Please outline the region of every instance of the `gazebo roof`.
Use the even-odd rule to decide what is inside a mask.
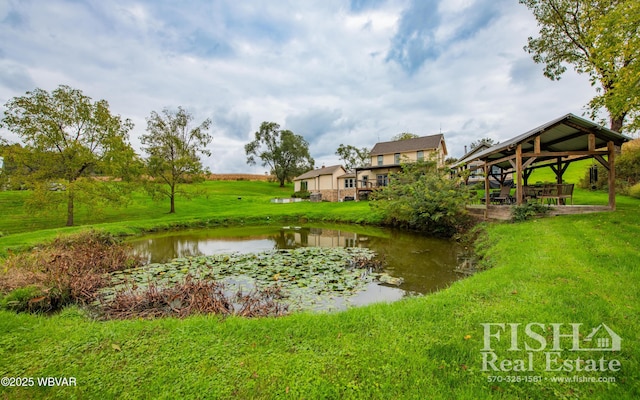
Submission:
[[[530,153],[534,151],[534,138],[540,135],[540,153],[536,155],[536,163],[558,158],[557,152],[581,152],[589,150],[589,135],[593,134],[595,138],[595,148],[606,147],[608,142],[612,141],[616,147],[630,140],[628,137],[590,121],[572,114],[567,114],[520,135],[462,159],[454,167],[459,166],[479,159],[505,169],[513,168],[508,158],[515,155],[517,146],[521,144],[523,153]]]

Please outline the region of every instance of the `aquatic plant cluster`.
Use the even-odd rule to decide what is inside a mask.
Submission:
[[[368,284],[373,282],[398,283],[402,282],[381,272],[382,262],[376,259],[374,251],[364,248],[331,248],[306,247],[297,249],[277,250],[247,254],[238,253],[178,258],[163,264],[154,263],[141,267],[110,273],[111,284],[99,291],[100,301],[104,306],[115,300],[119,294],[146,291],[151,284],[154,290],[183,284],[186,280],[216,282],[229,299],[236,293],[273,293],[274,288],[278,290],[279,301],[290,310],[307,310],[344,308],[350,297],[365,289]]]
[[[93,231],[88,231],[77,234],[56,238],[52,243],[40,246],[29,252],[13,254],[4,263],[0,277],[0,309],[8,309],[16,311],[43,312],[53,312],[61,309],[68,304],[88,304],[96,300],[96,292],[110,282],[107,280],[109,272],[141,265],[142,261],[136,256],[132,255],[129,246],[122,244],[120,240],[108,233]],[[7,293],[6,297],[2,298],[2,293]]]
[[[113,300],[103,304],[100,310],[101,317],[109,319],[176,317],[180,318],[195,314],[235,315],[245,317],[280,316],[288,314],[288,306],[279,302],[280,296],[280,288],[276,287],[263,290],[255,290],[248,293],[238,291],[235,295],[231,296],[225,292],[223,284],[214,281],[194,280],[188,275],[183,282],[163,288],[151,282],[144,290],[127,290],[117,292]]]

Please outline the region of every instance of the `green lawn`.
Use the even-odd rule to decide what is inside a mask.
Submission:
[[[98,322],[87,319],[79,309],[71,308],[51,317],[0,312],[0,377],[75,377],[76,387],[0,387],[0,397],[15,399],[50,398],[332,398],[448,398],[452,399],[513,398],[547,399],[551,398],[640,399],[640,269],[638,265],[640,225],[640,201],[619,196],[617,212],[544,218],[517,224],[505,223],[488,225],[478,248],[492,268],[463,280],[438,293],[389,304],[379,304],[333,314],[298,314],[282,318],[249,320],[201,316],[178,320],[174,319]],[[561,359],[614,359],[620,361],[620,371],[561,372],[545,371],[545,352],[533,352],[534,371],[517,372],[482,371],[483,323],[522,324],[517,350],[509,349],[510,331],[505,331],[500,342],[493,339],[494,352],[503,360],[528,359],[525,343],[539,348],[539,342],[526,337],[523,326],[532,323],[545,324],[541,335],[548,340],[546,351],[551,351],[553,337],[550,323],[561,323],[564,335],[570,331],[569,323],[582,323],[582,337],[603,322],[623,339],[620,352],[562,352]],[[129,222],[106,220],[103,228],[151,227],[154,221],[169,225],[185,220],[204,218],[238,221],[246,217],[254,221],[310,214],[307,218],[357,220],[366,218],[369,212],[367,203],[270,205],[262,203],[274,194],[256,188],[255,197],[242,193],[243,200],[212,193],[209,202],[202,200],[178,205],[178,217],[143,211]],[[614,377],[615,383],[551,382],[552,378]],[[531,382],[506,383],[508,376],[534,376]],[[594,193],[594,202],[606,199],[606,193]],[[503,382],[487,382],[493,376],[501,377]],[[210,188],[220,188],[219,182],[212,182]]]

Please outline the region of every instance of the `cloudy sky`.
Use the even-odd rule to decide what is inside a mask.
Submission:
[[[248,167],[244,148],[263,121],[272,121],[306,138],[317,166],[340,163],[334,153],[340,143],[370,148],[378,141],[385,141],[402,131],[423,135],[444,133],[450,156],[461,157],[467,144],[484,136],[502,141],[570,112],[582,116],[585,105],[595,93],[587,78],[569,71],[560,81],[551,82],[523,49],[528,37],[537,35],[537,26],[530,12],[516,0],[228,0],[108,0],[4,0],[0,2],[0,110],[9,99],[37,87],[51,91],[62,83],[80,89],[91,98],[108,100],[112,111],[135,122],[130,141],[137,149],[150,112],[181,106],[193,113],[197,122],[211,117],[213,125],[212,157],[203,161],[214,173],[265,172],[264,166]],[[2,135],[14,141],[18,138],[3,130]]]

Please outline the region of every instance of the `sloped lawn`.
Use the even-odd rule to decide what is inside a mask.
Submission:
[[[71,308],[51,317],[0,312],[0,375],[6,377],[74,377],[76,387],[26,387],[0,387],[2,398],[277,398],[529,398],[536,399],[563,398],[640,399],[640,270],[639,265],[640,202],[620,196],[617,212],[548,218],[517,224],[491,224],[479,248],[492,267],[437,293],[390,304],[380,304],[332,314],[295,314],[282,318],[248,319],[199,316],[182,319],[135,320],[98,322],[89,320],[79,309]],[[545,371],[545,351],[552,351],[552,323],[562,324],[562,334],[571,334],[570,323],[582,323],[581,335],[604,323],[622,338],[620,352],[580,352],[581,360],[605,358],[619,360],[619,371]],[[541,343],[525,336],[525,325],[533,323],[543,325],[532,328],[547,340],[547,347],[532,353],[533,371],[482,371],[482,350],[485,345],[483,323],[521,324],[516,349],[511,349],[511,333],[506,329],[500,340],[490,339],[493,352],[503,360],[530,359],[524,343],[538,349]],[[578,376],[616,378],[613,383],[551,382],[556,379]],[[507,376],[534,376],[527,381],[506,382]],[[576,359],[576,352],[563,351],[562,359]]]

